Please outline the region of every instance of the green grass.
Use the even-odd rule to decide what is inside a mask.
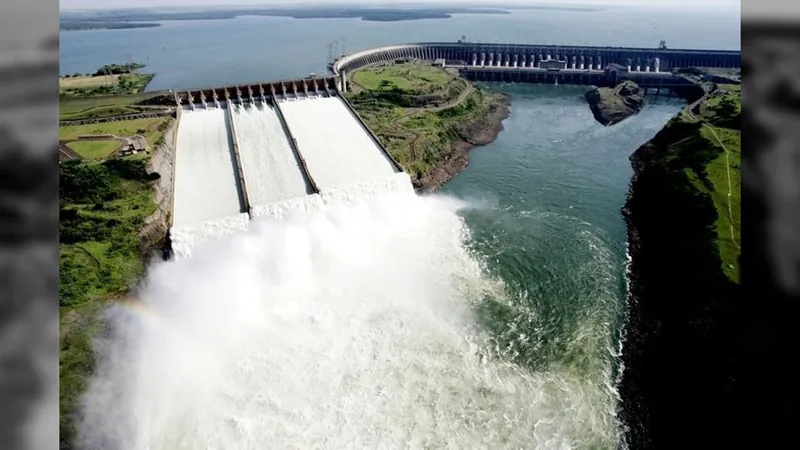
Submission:
[[[718,236],[718,245],[724,271],[728,277],[739,283],[739,274],[738,259],[741,251],[739,247],[741,240],[741,138],[740,131],[720,128],[713,128],[729,153],[726,158],[725,151],[720,152],[719,156],[710,162],[705,169],[706,174],[713,186],[713,190],[706,189],[713,200],[717,213],[716,228]],[[703,125],[702,134],[708,141],[710,145],[720,146],[711,131],[712,125]],[[729,199],[728,173],[730,173],[731,188],[731,195]],[[730,215],[728,208],[729,200],[731,208]],[[726,169],[729,163],[731,172]]]
[[[89,75],[74,77],[59,77],[59,87],[60,91],[81,88],[90,88],[107,84],[117,84],[119,79],[123,75],[119,74],[107,76],[101,75],[99,76]]]
[[[98,118],[140,113],[140,110],[127,106],[98,106],[79,112],[71,114],[64,114],[60,115],[60,120],[94,119]]]
[[[421,177],[429,173],[442,157],[449,143],[462,137],[464,132],[463,128],[472,120],[482,115],[494,97],[477,88],[460,103],[451,107],[439,110],[427,110],[422,109],[410,110],[415,113],[401,118],[410,109],[392,102],[405,102],[408,98],[383,94],[376,95],[373,91],[350,94],[348,98],[364,121],[376,135],[387,150],[403,167],[412,177]]]
[[[59,103],[59,120],[71,120],[76,119],[102,117],[100,114],[107,112],[111,115],[123,113],[128,113],[129,109],[124,107],[136,104],[145,100],[152,98],[158,94],[146,93],[141,94],[112,96],[107,96],[88,98],[62,98]]]
[[[685,164],[685,172],[692,185],[711,199],[718,214],[714,225],[717,236],[717,243],[723,271],[728,278],[737,283],[739,282],[739,261],[741,238],[741,133],[738,127],[738,118],[741,113],[741,89],[730,89],[725,94],[708,98],[701,106],[701,117],[692,117],[685,112],[681,114],[680,120],[686,123],[700,124],[699,135],[687,135],[684,140],[672,143],[671,147],[678,149],[686,142],[687,147],[678,151],[695,160],[694,164]],[[730,175],[730,189],[727,181]],[[722,104],[729,101],[727,107]],[[697,139],[703,140],[698,145]]]
[[[79,141],[74,141],[67,143],[68,147],[76,152],[84,158],[89,159],[101,159],[107,157],[121,145],[119,141],[113,140],[83,140]]]
[[[136,94],[142,92],[153,77],[153,74],[128,73],[113,76],[106,78],[105,76],[93,77],[61,78],[59,85],[59,98],[75,98],[94,97],[100,95],[117,95]]]
[[[370,68],[357,71],[353,74],[353,81],[368,90],[385,91],[396,89],[421,93],[430,93],[441,89],[454,78],[443,69],[419,64],[399,64],[390,67]]]
[[[59,140],[66,140],[77,139],[78,135],[101,134],[113,134],[120,137],[129,137],[139,134],[143,134],[151,148],[157,145],[171,122],[174,119],[169,117],[158,117],[121,121],[115,121],[102,123],[79,125],[59,126]]]
[[[151,199],[154,176],[146,172],[146,160],[111,159],[103,163],[70,160],[59,165],[60,240],[59,271],[60,335],[60,385],[61,441],[66,447],[75,438],[74,415],[77,403],[94,369],[94,355],[91,343],[101,325],[98,314],[108,305],[120,299],[144,270],[140,243],[137,233],[145,218],[155,212],[156,206]]]

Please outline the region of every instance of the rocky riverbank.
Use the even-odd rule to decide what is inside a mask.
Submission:
[[[644,105],[644,91],[635,83],[631,81],[625,81],[612,88],[603,87],[593,89],[585,94],[586,99],[596,120],[605,126],[613,125],[629,117],[638,113]]]
[[[479,118],[462,123],[458,130],[458,137],[448,143],[445,154],[435,165],[431,171],[419,179],[413,180],[414,188],[419,192],[427,192],[435,190],[451,179],[459,172],[469,165],[469,151],[475,147],[489,144],[494,141],[503,129],[502,123],[510,114],[510,99],[507,95],[499,93],[492,93],[485,111]]]
[[[630,159],[634,172],[623,214],[627,223],[629,249],[631,260],[628,322],[622,357],[625,368],[619,387],[626,438],[630,449],[715,448],[736,448],[737,433],[730,426],[738,420],[733,395],[738,349],[736,321],[741,309],[739,284],[723,271],[718,221],[720,212],[711,195],[718,196],[709,163],[725,155],[707,136],[709,122],[683,114],[674,119],[650,141],[634,152]]]
[[[170,126],[164,133],[163,143],[155,148],[148,164],[148,171],[158,173],[160,176],[154,185],[153,201],[157,206],[156,211],[145,219],[142,227],[139,231],[139,237],[142,244],[143,252],[148,257],[160,257],[168,235],[170,218],[172,211],[174,165],[175,149],[180,112],[178,112],[177,118],[171,122]],[[150,262],[147,257],[145,262]]]

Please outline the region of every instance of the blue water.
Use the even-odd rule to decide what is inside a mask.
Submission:
[[[356,19],[297,19],[270,17],[244,17],[228,20],[165,22],[158,28],[118,30],[73,31],[60,32],[60,73],[67,74],[91,72],[106,64],[130,60],[147,64],[146,71],[156,73],[148,89],[182,89],[303,77],[312,72],[323,75],[327,67],[329,42],[344,40],[345,52],[398,43],[428,41],[454,41],[465,35],[469,41],[579,45],[639,46],[655,47],[664,39],[669,47],[731,49],[740,49],[739,15],[721,16],[693,15],[626,9],[610,9],[597,12],[587,12],[518,10],[509,15],[455,15],[452,19],[393,22],[369,22]]]

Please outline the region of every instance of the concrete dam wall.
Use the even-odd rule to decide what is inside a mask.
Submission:
[[[700,67],[741,68],[741,51],[717,50],[582,46],[467,43],[453,43],[423,43],[396,45],[365,50],[341,57],[329,67],[335,76],[372,64],[406,58],[433,60],[441,59],[457,65],[476,67],[535,68],[545,69],[556,68],[571,70],[602,71],[608,63],[615,63],[628,68],[632,72],[668,72],[675,68]]]
[[[199,243],[229,232],[246,228],[251,219],[261,216],[280,217],[293,211],[314,209],[323,203],[326,192],[339,192],[349,186],[380,182],[399,174],[403,171],[366,127],[346,100],[340,96],[334,78],[329,77],[205,89],[174,93],[180,109],[175,160],[175,184],[170,235],[173,247],[189,248]]]

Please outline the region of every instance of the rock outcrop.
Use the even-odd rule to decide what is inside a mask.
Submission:
[[[644,91],[635,83],[631,81],[625,81],[612,88],[603,87],[594,89],[584,94],[587,100],[594,116],[597,121],[606,126],[615,124],[639,112],[644,104]]]

